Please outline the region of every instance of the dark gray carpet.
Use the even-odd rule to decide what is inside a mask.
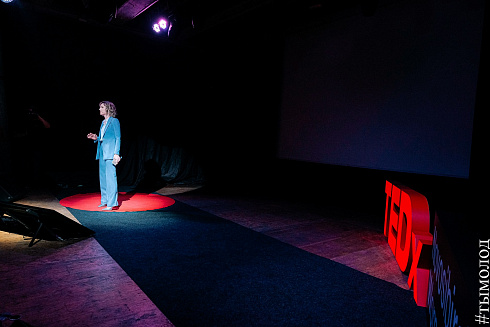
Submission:
[[[327,259],[317,256],[182,203],[178,202],[173,206],[159,211],[130,213],[110,213],[70,210],[83,225],[95,231],[97,240],[170,320],[177,326],[390,326],[426,326],[426,310],[415,305],[412,293],[387,282],[375,278]]]

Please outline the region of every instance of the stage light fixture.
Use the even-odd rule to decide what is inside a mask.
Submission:
[[[152,28],[156,33],[160,33],[162,31],[167,29],[168,24],[166,20],[165,19],[161,19],[159,20],[153,24]]]
[[[165,30],[167,27],[167,21],[163,19],[161,19],[158,23],[161,29]]]
[[[4,3],[10,3],[14,1],[15,0],[0,0]]]
[[[154,32],[159,33],[161,32],[161,30],[158,24],[154,23],[156,24],[153,24],[152,28]]]

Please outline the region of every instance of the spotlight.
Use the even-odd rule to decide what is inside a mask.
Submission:
[[[0,0],[4,3],[9,3],[13,2],[13,0]]]
[[[164,19],[160,19],[159,21],[153,24],[152,29],[157,33],[159,33],[164,30],[167,29],[167,24],[168,24],[166,20]]]
[[[153,24],[152,29],[157,33],[161,32],[161,30],[158,24],[154,23],[156,24]]]

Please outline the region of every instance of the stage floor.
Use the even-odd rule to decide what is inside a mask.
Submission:
[[[29,248],[28,241],[21,236],[0,231],[0,292],[3,298],[0,304],[0,313],[6,312],[22,315],[22,320],[35,326],[171,326],[173,325],[96,241],[93,237],[77,242],[54,242],[42,241]],[[407,289],[407,277],[401,273],[383,234],[384,217],[382,212],[376,217],[363,217],[362,213],[276,199],[250,196],[209,194],[195,187],[176,187],[171,185],[161,189],[158,193],[213,214],[320,256],[333,260],[357,270]],[[75,217],[49,192],[39,189],[33,191],[17,203],[53,209],[76,221]],[[4,322],[4,326],[9,326],[10,322]]]

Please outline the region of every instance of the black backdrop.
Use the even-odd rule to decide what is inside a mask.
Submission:
[[[271,42],[268,35],[239,30],[232,38],[219,32],[191,45],[96,24],[89,24],[62,16],[3,6],[1,20],[2,51],[4,64],[6,104],[9,122],[9,133],[12,143],[11,160],[13,169],[30,169],[22,162],[30,141],[23,136],[25,129],[25,110],[33,104],[40,114],[51,123],[51,130],[44,131],[41,158],[44,169],[52,171],[96,170],[95,146],[84,137],[88,133],[97,131],[101,121],[98,111],[98,101],[109,100],[116,104],[123,134],[123,155],[125,161],[133,163],[133,154],[145,161],[156,159],[154,151],[182,151],[195,165],[198,160],[199,169],[181,167],[181,171],[187,171],[192,175],[184,176],[179,172],[176,182],[201,180],[205,171],[208,176],[235,174],[235,178],[241,178],[262,162],[258,157],[273,157],[278,94],[280,59],[280,41]],[[140,145],[143,138],[151,141],[158,149],[143,154],[134,152]],[[124,183],[133,184],[137,182],[131,172],[122,172],[121,177],[126,176]],[[161,160],[163,175],[169,168]]]
[[[6,106],[9,122],[9,139],[12,145],[7,155],[11,169],[25,173],[25,158],[30,149],[26,138],[21,137],[24,131],[23,116],[27,106],[35,105],[40,113],[51,122],[52,127],[46,135],[42,153],[38,154],[45,169],[52,171],[96,171],[95,147],[84,135],[99,128],[98,102],[105,99],[116,103],[122,125],[124,166],[134,168],[134,160],[143,160],[137,167],[142,167],[146,161],[158,159],[165,179],[181,181],[209,179],[235,184],[278,181],[289,183],[297,182],[309,185],[328,185],[329,190],[336,190],[332,183],[341,176],[373,176],[377,180],[392,174],[385,171],[346,169],[341,165],[319,165],[276,160],[279,133],[281,100],[284,105],[283,80],[290,67],[283,57],[286,41],[299,30],[306,36],[312,16],[303,16],[302,26],[284,27],[277,14],[270,11],[255,15],[255,24],[248,24],[242,20],[236,20],[210,30],[187,42],[157,38],[109,27],[104,24],[90,24],[62,16],[3,5],[0,9],[0,26]],[[169,168],[164,166],[162,151],[180,152],[190,159],[191,167],[183,166],[178,174],[167,174]],[[370,16],[353,7],[347,14],[347,21],[356,22],[376,21],[379,11]],[[484,147],[484,133],[472,139],[472,166],[482,158],[474,154]],[[452,1],[441,4],[445,6],[464,6],[470,13],[481,7],[481,1]],[[144,174],[139,170],[120,173],[126,184],[136,184]],[[397,14],[408,19],[404,27],[418,27],[416,35],[424,35],[424,23],[418,21],[416,26],[398,10]],[[334,27],[339,20],[326,18],[311,29]],[[439,11],[440,1],[429,1],[429,6],[437,16],[455,9]],[[150,140],[153,150],[141,154],[142,139]],[[483,126],[482,117],[475,112],[475,122]],[[302,143],[303,148],[314,151],[314,145]],[[468,130],[464,130],[465,152],[467,148]],[[413,175],[401,174],[402,179],[414,180]],[[465,112],[472,114],[471,104],[465,104]],[[484,107],[485,100],[480,95],[480,107]],[[462,159],[467,166],[467,151]],[[467,41],[474,47],[474,37]],[[400,1],[403,10],[408,2]],[[471,118],[465,117],[465,128]],[[464,53],[457,44],[457,53]],[[426,174],[415,178],[426,179]],[[424,14],[415,15],[423,20]],[[364,150],[359,156],[366,157]]]

